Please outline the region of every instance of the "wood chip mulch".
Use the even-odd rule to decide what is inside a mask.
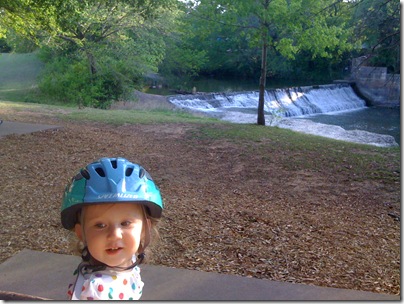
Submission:
[[[326,155],[326,150],[306,155],[301,151],[286,151],[277,149],[277,144],[266,140],[262,142],[214,140],[196,136],[199,126],[190,124],[133,125],[115,126],[93,123],[76,123],[62,122],[33,113],[2,113],[5,119],[63,125],[62,129],[19,135],[10,135],[0,139],[0,204],[1,210],[0,263],[24,248],[73,255],[72,235],[61,227],[60,220],[61,195],[67,182],[79,168],[101,157],[108,156],[121,156],[143,165],[151,174],[160,188],[166,205],[163,218],[159,225],[160,239],[153,245],[149,263],[173,267],[231,274],[257,278],[400,295],[400,173],[379,178],[353,175],[349,169],[339,170]],[[300,160],[309,158],[318,163],[315,170],[309,170],[300,165]]]

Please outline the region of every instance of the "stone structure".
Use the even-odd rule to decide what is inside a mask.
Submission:
[[[355,84],[355,88],[358,94],[362,96],[367,101],[368,105],[377,106],[400,106],[400,74],[387,74],[387,67],[377,67],[367,66],[367,56],[363,56],[358,58],[353,59],[351,70],[351,79]]]

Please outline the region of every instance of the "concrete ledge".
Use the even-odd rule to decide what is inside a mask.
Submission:
[[[0,300],[9,301],[36,301],[47,300],[51,300],[51,299],[39,297],[23,294],[13,292],[1,291],[0,292]]]
[[[390,300],[399,301],[399,296],[390,295],[344,289],[330,288],[257,279],[225,274],[221,274],[151,265],[142,265],[142,279],[145,283],[142,300],[239,300],[337,300],[386,301]],[[80,257],[27,250],[23,250],[0,265],[0,300],[38,300],[42,299],[67,300],[67,284],[71,278],[71,274],[80,261]]]
[[[51,125],[35,124],[16,122],[7,121],[3,121],[0,125],[0,138],[11,134],[24,134],[29,133],[46,130],[49,129],[56,129],[60,128],[59,126]]]

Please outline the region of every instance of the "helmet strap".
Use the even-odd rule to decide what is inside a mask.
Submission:
[[[81,254],[82,260],[87,262],[90,261],[91,257],[91,254],[90,254],[87,246],[85,246],[82,251]]]

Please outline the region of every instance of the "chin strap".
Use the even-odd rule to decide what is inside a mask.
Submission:
[[[105,265],[92,265],[87,261],[82,261],[78,266],[76,271],[77,275],[73,286],[72,293],[72,300],[79,300],[80,298],[81,290],[84,283],[84,277],[85,273],[101,271],[105,270],[108,267]],[[109,267],[110,269],[118,271],[126,271],[134,268],[142,263],[145,257],[145,253],[140,253],[137,257],[135,262],[131,265],[127,267]]]

